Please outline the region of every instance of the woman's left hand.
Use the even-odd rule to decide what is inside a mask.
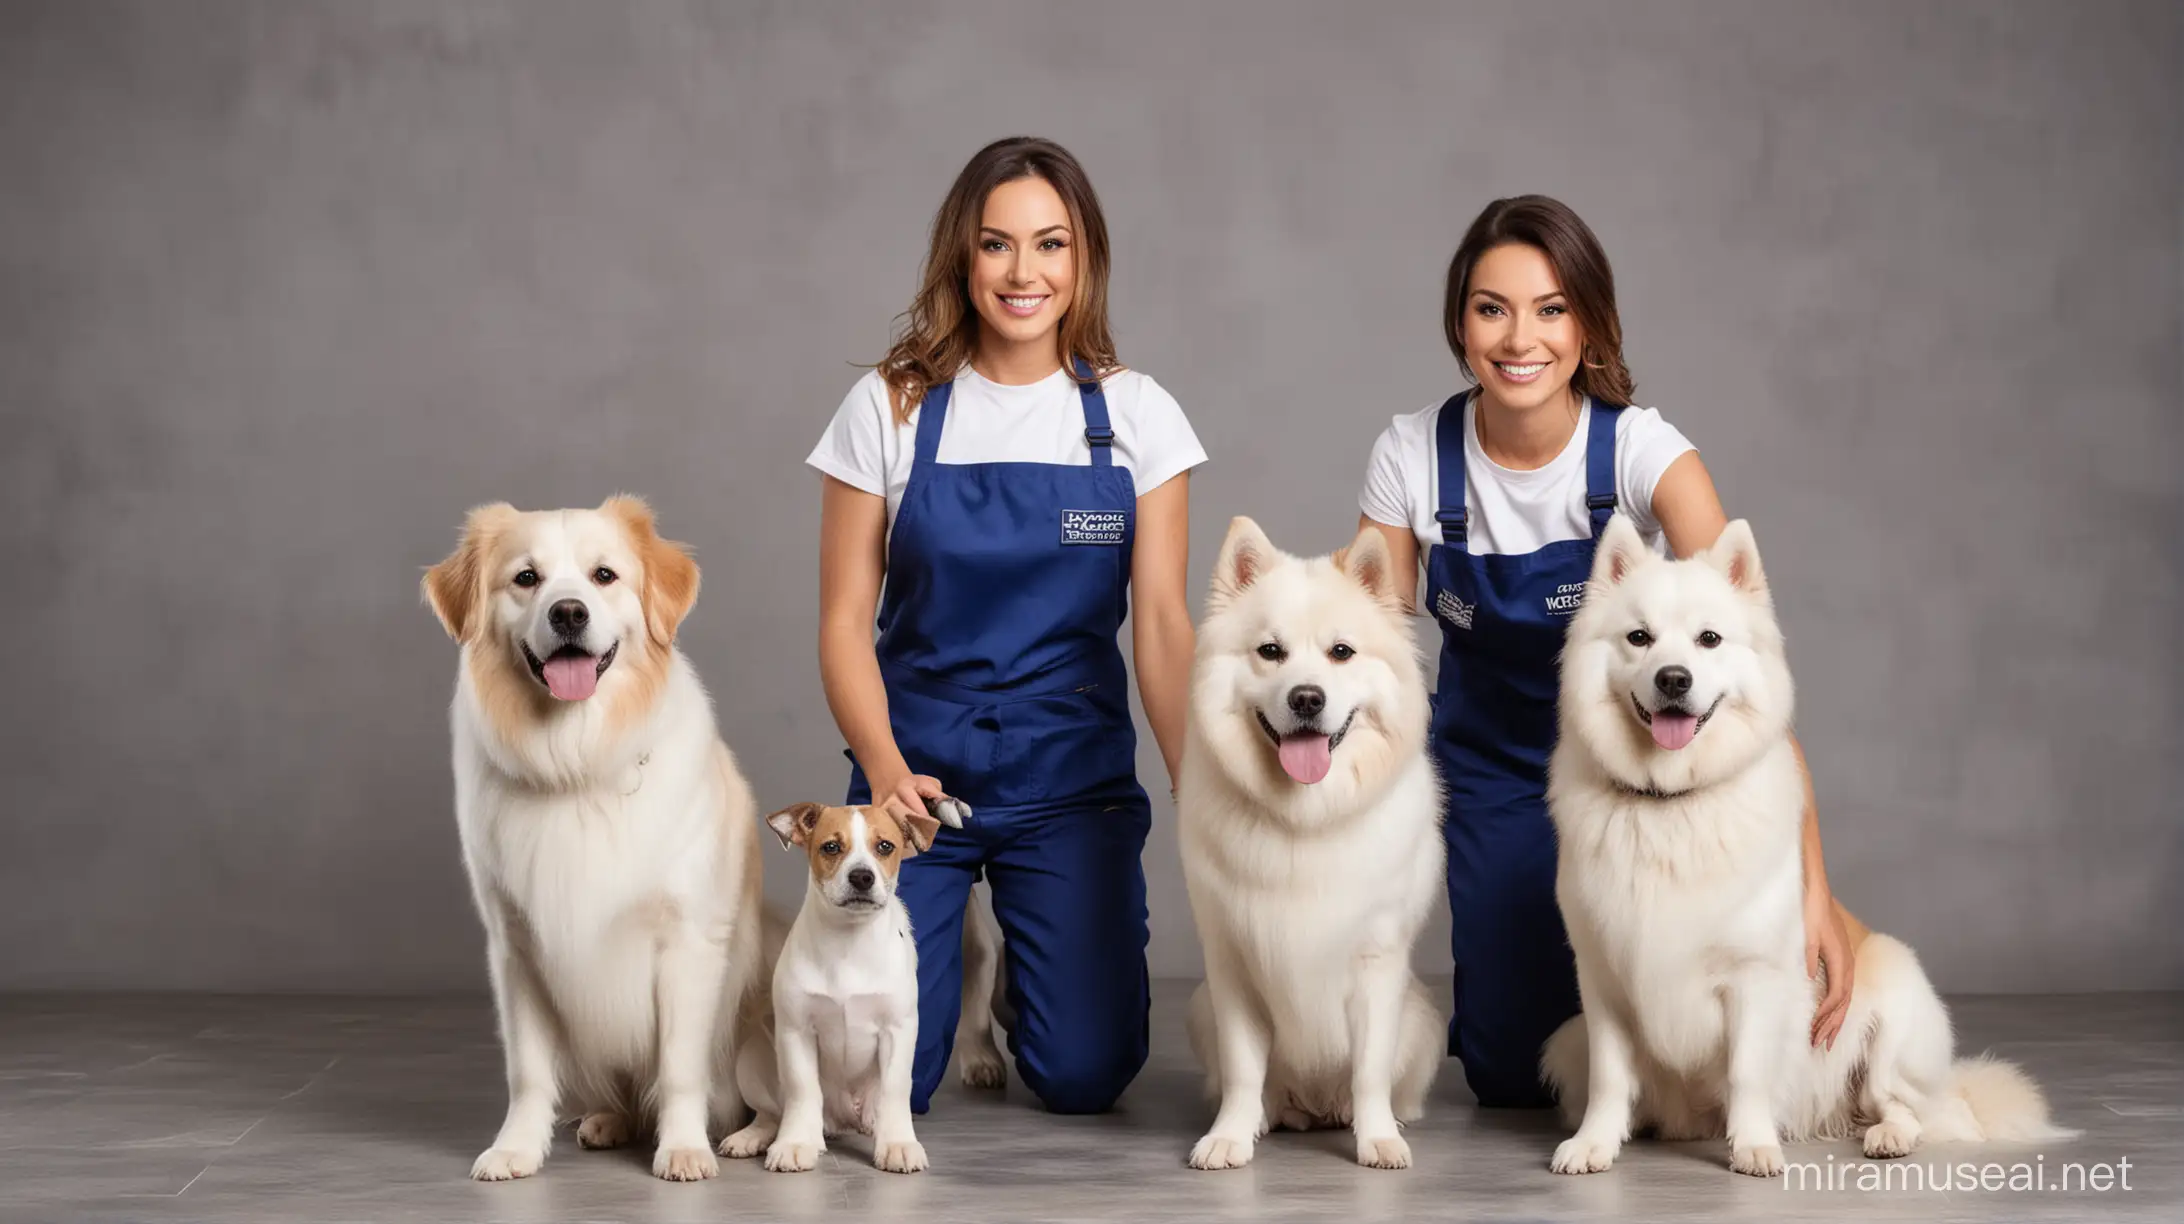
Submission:
[[[1826,976],[1826,991],[1817,1008],[1811,1031],[1812,1045],[1830,1048],[1844,1021],[1851,996],[1855,970],[1853,952],[1847,929],[1828,889],[1807,887],[1805,891],[1804,922],[1808,978],[1819,978],[1824,965]]]

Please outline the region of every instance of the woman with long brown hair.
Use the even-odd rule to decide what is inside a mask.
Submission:
[[[808,462],[823,473],[820,654],[825,693],[853,760],[849,802],[955,796],[973,807],[974,820],[913,851],[898,875],[918,945],[920,1009],[911,1103],[922,1114],[948,1063],[962,1005],[964,914],[973,883],[986,878],[1001,931],[1017,1073],[1050,1109],[1071,1114],[1105,1111],[1144,1065],[1147,1039],[1147,917],[1141,855],[1151,817],[1135,773],[1136,740],[1117,632],[1131,613],[1139,693],[1172,782],[1178,765],[1193,637],[1186,598],[1188,472],[1206,457],[1176,402],[1150,378],[1120,366],[1107,321],[1108,238],[1097,198],[1076,159],[1051,141],[1011,137],[983,148],[961,171],[935,219],[921,288],[889,353],[850,393]]]
[[[1638,407],[1624,356],[1611,267],[1592,230],[1565,204],[1537,195],[1493,201],[1472,223],[1450,265],[1444,307],[1447,342],[1473,387],[1422,411],[1396,417],[1374,447],[1360,501],[1361,523],[1380,527],[1403,574],[1425,561],[1425,611],[1443,633],[1431,736],[1449,801],[1445,821],[1457,1000],[1449,1042],[1482,1106],[1548,1105],[1538,1070],[1542,1043],[1579,1009],[1574,963],[1554,896],[1556,849],[1545,801],[1546,763],[1555,738],[1558,656],[1591,568],[1595,540],[1615,512],[1629,516],[1654,548],[1686,558],[1712,545],[1728,522],[1710,477],[1692,445],[1654,409]],[[1848,1004],[1852,974],[1851,946],[1829,891],[1808,778],[1804,846],[1808,970],[1826,968],[1828,988],[1812,1027],[1814,1043],[1832,1042]],[[1697,718],[1663,713],[1655,718],[1656,736],[1690,733]]]

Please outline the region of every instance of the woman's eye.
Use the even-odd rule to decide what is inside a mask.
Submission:
[[[989,239],[981,243],[981,249],[988,252],[998,253],[1007,251],[1007,245],[999,240]]]
[[[1044,241],[1041,245],[1043,250],[1053,251],[1064,249],[1067,245],[1063,240],[1051,238]]]
[[[1552,305],[1542,309],[1541,314],[1548,316],[1558,316],[1566,313],[1567,308],[1561,305]]]
[[[1481,316],[1490,317],[1500,314],[1500,307],[1492,303],[1481,303],[1476,309]]]

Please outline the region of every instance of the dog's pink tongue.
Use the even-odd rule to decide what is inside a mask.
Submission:
[[[543,666],[544,678],[553,696],[564,701],[580,701],[590,698],[595,692],[598,681],[598,661],[587,655],[572,654],[548,659]]]
[[[1331,744],[1328,736],[1313,734],[1300,734],[1283,737],[1279,747],[1279,758],[1284,769],[1292,779],[1305,784],[1314,784],[1324,779],[1331,770]]]
[[[1651,725],[1651,731],[1658,747],[1669,750],[1679,750],[1687,746],[1695,737],[1698,721],[1696,714],[1654,713]]]

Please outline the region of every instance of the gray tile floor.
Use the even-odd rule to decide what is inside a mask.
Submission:
[[[951,1084],[919,1127],[935,1168],[911,1178],[874,1171],[859,1140],[841,1141],[815,1173],[771,1176],[752,1162],[727,1162],[717,1181],[677,1186],[650,1178],[645,1151],[585,1152],[564,1131],[541,1175],[523,1182],[482,1186],[465,1180],[470,1161],[491,1140],[503,1103],[490,1008],[483,999],[51,996],[0,997],[0,1220],[436,1220],[949,1220],[1662,1219],[2180,1219],[2184,1202],[2184,994],[1953,1000],[1963,1049],[1991,1049],[2023,1061],[2047,1087],[2064,1125],[2085,1129],[2085,1138],[2044,1148],[1932,1147],[1910,1159],[1935,1175],[1966,1161],[2028,1164],[2053,1182],[2074,1162],[2128,1167],[2129,1189],[1856,1189],[1865,1169],[1852,1143],[1793,1147],[1791,1160],[1847,1166],[1841,1190],[1733,1176],[1713,1144],[1635,1144],[1610,1174],[1563,1178],[1545,1171],[1558,1131],[1546,1115],[1478,1112],[1448,1063],[1427,1119],[1409,1133],[1417,1165],[1400,1173],[1358,1169],[1344,1134],[1274,1135],[1246,1171],[1196,1174],[1182,1158],[1208,1120],[1179,1021],[1185,982],[1162,982],[1156,993],[1154,1058],[1117,1113],[1097,1119],[1046,1116],[1014,1082],[1006,1096],[972,1096]]]

